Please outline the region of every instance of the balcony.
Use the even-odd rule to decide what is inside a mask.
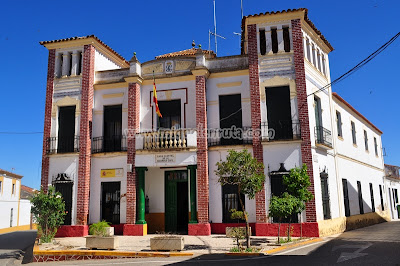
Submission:
[[[330,131],[326,129],[321,126],[316,126],[315,129],[315,135],[316,145],[324,148],[331,149],[332,147],[332,136],[331,131]]]
[[[273,141],[280,141],[297,140],[301,140],[301,125],[299,121],[285,120],[280,120],[278,121],[272,121],[267,123],[265,122],[261,124],[261,132],[262,140],[270,142]]]
[[[116,135],[110,138],[104,138],[103,136],[99,137],[94,137],[92,140],[92,153],[97,153],[116,152],[127,151],[127,143],[126,136],[118,135]]]
[[[237,128],[233,126],[231,128],[217,129],[209,129],[208,136],[208,147],[217,146],[239,145],[252,144],[252,138],[253,136],[251,127],[247,127]]]
[[[55,137],[50,137],[47,139],[46,148],[46,154],[55,154],[68,153],[72,153],[79,152],[79,136],[74,136],[72,137],[61,137],[63,138]]]
[[[161,150],[176,149],[195,148],[197,145],[197,131],[194,129],[160,129],[160,130],[148,132],[136,133],[136,150]]]

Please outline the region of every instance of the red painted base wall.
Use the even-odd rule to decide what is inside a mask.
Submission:
[[[214,234],[226,234],[226,227],[244,227],[247,225],[244,223],[211,223],[211,233]],[[255,228],[254,223],[250,223],[251,231],[251,233],[254,237],[255,233]]]
[[[188,235],[193,235],[206,236],[211,235],[211,227],[209,223],[205,224],[188,224]]]
[[[89,226],[87,225],[77,225],[73,226],[69,225],[63,225],[58,229],[55,237],[80,237],[87,236],[88,234]]]
[[[144,225],[140,224],[124,224],[123,227],[123,235],[130,236],[142,236],[147,234],[147,230],[146,229],[146,234],[144,234]]]
[[[314,222],[305,223],[299,224],[300,223],[291,224],[292,232],[291,236],[296,237],[301,237],[299,236],[308,237],[319,237],[319,232],[318,223]],[[275,223],[255,223],[255,236],[278,236],[278,230],[279,224]],[[287,235],[288,223],[281,223],[280,234],[282,236]]]

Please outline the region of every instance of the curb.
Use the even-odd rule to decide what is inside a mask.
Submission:
[[[193,256],[195,253],[183,252],[147,252],[125,251],[116,251],[94,250],[35,250],[32,254],[39,256],[58,256],[62,255],[87,256],[108,256],[141,257],[172,257],[189,256]]]
[[[319,242],[323,240],[322,238],[316,238],[314,239],[313,239],[305,241],[298,243],[291,244],[289,245],[281,246],[277,248],[272,249],[265,252],[263,253],[266,255],[268,255],[276,253],[282,251],[286,249],[302,246],[307,244]]]
[[[261,256],[266,255],[262,252],[228,252],[230,253],[225,253],[225,255],[232,256]]]

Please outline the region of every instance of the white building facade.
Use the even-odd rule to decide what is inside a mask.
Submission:
[[[277,226],[268,215],[269,198],[283,192],[282,177],[292,168],[306,164],[312,185],[310,189],[315,196],[300,216],[295,218],[294,235],[316,236],[343,231],[349,218],[345,216],[342,179],[347,179],[352,186],[358,176],[348,174],[349,162],[343,160],[344,155],[356,159],[361,177],[369,176],[362,180],[363,195],[368,195],[368,184],[373,183],[376,207],[379,211],[379,184],[383,185],[383,160],[381,152],[376,158],[371,144],[370,157],[349,150],[335,135],[335,113],[340,107],[330,89],[319,90],[330,82],[328,53],[334,49],[307,17],[306,8],[244,17],[242,28],[242,55],[217,58],[213,52],[195,48],[158,56],[154,60],[140,63],[135,54],[129,62],[94,36],[41,42],[49,51],[49,63],[47,85],[43,150],[42,185],[45,189],[50,183],[63,193],[69,215],[64,226],[60,231],[59,236],[87,235],[87,225],[104,219],[116,226],[116,232],[126,235],[142,235],[148,232],[181,232],[193,235],[206,235],[225,232],[225,227],[238,223],[230,219],[229,209],[239,208],[239,198],[233,186],[221,187],[215,174],[216,162],[225,159],[229,150],[249,150],[265,167],[266,182],[263,190],[253,200],[243,197],[254,235],[277,235]],[[368,122],[345,110],[361,127],[368,129],[369,142],[375,137],[380,152],[381,144],[380,131]],[[154,78],[157,88],[157,97],[162,118],[157,117],[153,96]],[[352,215],[358,215],[353,197],[349,202]],[[371,207],[366,200],[365,213]]]

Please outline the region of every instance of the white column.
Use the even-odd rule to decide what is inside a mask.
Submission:
[[[83,70],[83,57],[84,53],[82,52],[80,52],[80,57],[81,61],[80,68],[80,73],[82,76]]]
[[[78,51],[74,51],[72,55],[72,61],[71,72],[71,76],[74,76],[78,74],[79,70],[78,71],[80,52]]]
[[[68,52],[64,52],[63,57],[62,74],[62,76],[68,76],[70,73],[70,53]]]
[[[62,62],[61,53],[57,53],[56,55],[55,62],[55,77],[59,78],[60,76],[61,78],[61,74]]]
[[[270,27],[266,27],[265,29],[266,45],[266,55],[272,53],[272,44],[271,33],[271,29]]]
[[[283,32],[282,25],[281,25],[277,27],[277,33],[278,49],[278,53],[280,52],[284,52],[284,47]]]

